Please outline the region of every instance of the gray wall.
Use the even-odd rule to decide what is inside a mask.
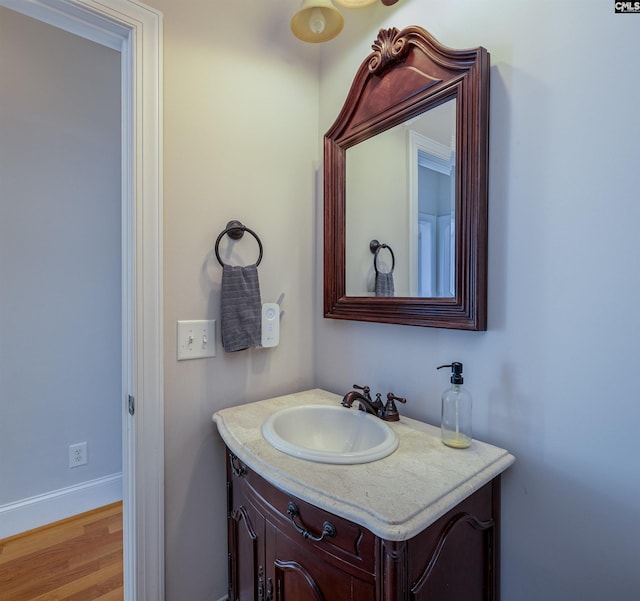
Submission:
[[[227,591],[226,506],[223,445],[211,418],[216,409],[313,387],[314,242],[315,210],[314,191],[317,162],[318,74],[314,58],[319,49],[293,43],[288,20],[281,20],[282,0],[231,2],[155,0],[150,4],[164,12],[164,239],[166,531],[166,601],[209,601],[221,598]],[[257,232],[265,249],[259,272],[262,302],[274,302],[285,292],[279,347],[225,354],[218,335],[216,358],[176,362],[176,320],[213,318],[219,320],[221,268],[213,253],[215,240],[230,219],[238,219]],[[255,262],[258,247],[250,236],[235,245],[237,264]]]
[[[640,69],[640,44],[637,15],[615,15],[613,1],[435,0],[427,2],[399,2],[391,13],[380,6],[358,20],[359,33],[339,37],[323,54],[319,134],[326,130],[337,115],[353,75],[381,27],[421,24],[447,46],[458,48],[485,46],[491,54],[491,92],[489,224],[489,320],[486,334],[324,320],[316,310],[316,385],[338,393],[356,382],[407,397],[406,414],[438,423],[441,393],[449,381],[435,366],[455,359],[464,362],[466,381],[474,397],[474,435],[509,449],[518,461],[504,476],[502,589],[504,601],[626,600],[636,598],[640,589],[638,524],[640,520],[640,463],[637,459],[637,428],[640,421],[640,404],[634,379],[640,352],[640,281],[636,257],[640,256],[638,185],[640,123],[636,109],[640,83],[631,75]],[[319,288],[321,263],[316,263]]]
[[[121,471],[120,121],[120,54],[0,7],[0,506]],[[88,442],[89,464],[73,469],[68,469],[68,444]]]

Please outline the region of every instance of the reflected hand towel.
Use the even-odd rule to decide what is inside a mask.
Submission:
[[[375,279],[375,295],[377,296],[394,297],[394,283],[393,276],[392,272],[377,272]]]

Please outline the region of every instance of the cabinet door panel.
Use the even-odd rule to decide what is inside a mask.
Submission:
[[[229,566],[230,574],[230,601],[256,601],[256,585],[259,575],[259,537],[250,514],[250,510],[243,506],[241,506],[231,511],[229,518],[230,550]]]
[[[436,599],[450,601],[486,601],[493,599],[492,578],[486,567],[492,565],[493,533],[493,521],[480,522],[468,514],[460,514],[451,520],[442,534],[425,569],[420,578],[411,588],[411,601],[424,601]]]
[[[497,546],[498,524],[493,517],[499,515],[495,506],[499,483],[484,487],[463,501],[455,508],[409,542],[409,588],[411,601],[492,601],[498,597],[497,584]]]
[[[250,501],[246,494],[246,478],[247,468],[229,453],[227,464],[227,497],[228,549],[229,584],[228,591],[229,601],[259,601],[260,582],[264,586],[265,556],[264,552],[265,518]]]
[[[375,599],[373,581],[365,582],[327,562],[322,554],[318,554],[316,550],[303,542],[299,544],[275,531],[275,547],[274,562],[277,586],[277,601],[371,601]]]
[[[317,584],[307,570],[296,561],[284,561],[278,560],[275,562],[276,572],[276,577],[278,596],[278,601],[283,601],[287,600],[296,601],[325,601],[325,597],[322,594]]]

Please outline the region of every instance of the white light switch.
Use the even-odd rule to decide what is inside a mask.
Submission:
[[[186,321],[178,321],[177,326],[177,360],[184,360],[216,356],[215,320],[188,320]]]

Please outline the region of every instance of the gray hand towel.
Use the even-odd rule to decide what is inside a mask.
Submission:
[[[224,265],[223,270],[221,288],[221,324],[222,344],[225,352],[233,352],[261,346],[261,300],[257,268],[257,265],[241,266]]]
[[[382,272],[376,272],[375,283],[375,296],[394,297],[394,287],[393,272],[388,272],[384,273]]]

